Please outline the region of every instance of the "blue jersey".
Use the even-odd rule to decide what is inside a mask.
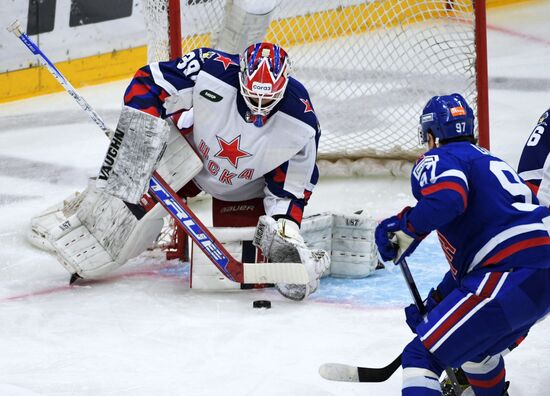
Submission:
[[[450,266],[450,274],[459,284],[466,275],[474,271],[502,271],[518,267],[545,268],[550,265],[550,209],[539,205],[533,193],[508,164],[481,148],[466,142],[455,142],[430,150],[418,160],[412,171],[411,181],[413,193],[418,202],[411,212],[408,221],[417,233],[427,233],[437,230],[442,247]]]
[[[522,152],[518,167],[518,173],[534,192],[537,193],[540,203],[546,206],[550,204],[550,130],[549,121],[550,123],[550,108],[540,117],[537,124],[528,139]]]
[[[255,127],[256,116],[251,114],[240,92],[239,75],[239,56],[207,48],[199,48],[174,61],[153,63],[140,69],[128,87],[124,99],[126,105],[162,118],[172,117],[179,127],[187,126],[187,115],[180,117],[182,110],[192,109],[193,129],[187,138],[202,158],[204,167],[193,180],[202,190],[223,201],[240,201],[263,197],[266,214],[273,216],[287,216],[300,223],[304,207],[318,179],[318,170],[315,163],[320,133],[317,117],[306,89],[297,80],[290,78],[283,98],[269,114],[262,127]]]

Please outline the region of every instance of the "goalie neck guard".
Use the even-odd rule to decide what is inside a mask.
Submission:
[[[239,75],[240,91],[249,109],[254,116],[266,117],[283,97],[288,82],[288,78],[290,71],[290,62],[286,51],[272,43],[263,42],[249,46],[240,57],[240,70]]]
[[[445,140],[465,136],[474,136],[474,113],[464,98],[460,94],[454,93],[453,94],[444,96],[435,96],[430,99],[424,108],[421,117],[420,115],[419,138],[422,145],[428,142],[428,133],[431,132],[434,136],[440,140]]]

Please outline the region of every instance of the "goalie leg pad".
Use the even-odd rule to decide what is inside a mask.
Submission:
[[[166,121],[135,109],[123,106],[117,127],[108,149],[98,177],[97,187],[104,192],[128,202],[136,204],[147,190],[149,181],[160,160],[166,145],[170,127]]]
[[[157,204],[138,221],[130,212],[127,206],[121,200],[95,190],[95,181],[91,181],[88,188],[81,193],[73,194],[61,203],[48,209],[31,220],[30,242],[39,248],[56,252],[63,265],[71,273],[76,273],[83,278],[97,278],[120,266],[129,259],[138,255],[151,245],[161,229],[166,212],[162,206]],[[185,138],[174,127],[170,129],[169,145],[159,165],[159,172],[175,189],[179,189],[193,178],[202,168],[202,162]]]
[[[75,214],[87,190],[81,193],[77,192],[72,194],[61,202],[48,208],[37,216],[31,218],[30,231],[27,236],[30,243],[40,249],[54,253],[55,249],[51,241],[59,238],[64,231],[78,226],[72,222],[76,221]]]
[[[75,273],[86,279],[92,279],[100,277],[124,264],[129,259],[136,256],[152,244],[163,226],[164,210],[158,205],[138,220],[123,201],[96,190],[91,182],[76,215],[79,221],[72,223],[65,233],[52,241],[60,262],[71,273]]]
[[[368,276],[374,272],[378,263],[378,258],[376,246],[374,239],[374,230],[377,224],[375,220],[365,215],[349,215],[333,214],[332,244],[331,255],[332,259],[331,264],[331,275],[335,277],[350,278],[362,278]]]
[[[244,0],[235,0],[237,1],[228,2],[226,6],[225,15],[221,31],[217,34],[213,48],[218,48],[229,53],[239,53],[250,44],[263,41],[268,29],[273,12],[277,4],[277,0],[265,0],[261,2],[253,2]]]
[[[168,139],[168,143],[157,169],[157,173],[176,191],[180,190],[184,186],[196,176],[201,170],[203,166],[202,161],[193,148],[172,123],[170,123],[170,127]]]
[[[362,278],[370,275],[375,269],[378,263],[378,259],[374,237],[374,230],[376,226],[376,221],[366,215],[360,214],[345,215],[341,214],[323,213],[304,218],[302,222],[301,233],[307,246],[311,248],[318,248],[329,251],[331,256],[330,269],[323,274],[344,278]]]

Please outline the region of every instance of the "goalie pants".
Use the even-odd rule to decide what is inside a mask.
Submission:
[[[515,343],[519,343],[535,323],[545,317],[550,310],[550,269],[521,268],[507,272],[488,272],[479,274],[473,273],[464,278],[462,286],[454,290],[439,303],[427,316],[427,320],[416,328],[417,337],[405,347],[402,355],[403,373],[403,395],[440,395],[439,377],[446,367],[462,367],[470,381],[476,395],[501,396],[503,392],[505,375],[504,363],[501,354]]]
[[[259,217],[265,214],[263,202],[263,198],[257,198],[236,202],[224,201],[216,198],[212,198],[212,219],[214,227],[256,227]],[[197,195],[202,191],[192,180],[177,192],[180,197],[185,198],[193,197]]]
[[[259,219],[265,212],[262,198],[256,198],[248,200],[232,202],[223,200],[212,197],[212,223],[214,228],[237,227],[256,227]],[[263,257],[259,251],[253,244],[251,240],[243,240],[240,250],[237,257],[242,263],[252,263],[262,261]],[[202,191],[192,180],[176,193],[184,199],[198,195]],[[245,284],[241,284],[241,288],[246,289],[260,287],[260,285]],[[193,284],[197,289],[197,279],[195,275],[195,283]],[[188,243],[187,237],[184,243]]]

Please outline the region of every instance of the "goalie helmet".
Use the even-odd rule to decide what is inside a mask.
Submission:
[[[288,82],[288,78],[290,71],[290,62],[286,51],[280,47],[271,43],[264,42],[250,45],[240,57],[240,70],[239,75],[240,91],[245,101],[253,116],[266,117],[283,97]]]
[[[464,136],[474,136],[474,114],[464,98],[460,94],[454,93],[453,94],[444,96],[435,96],[430,99],[424,108],[421,117],[420,115],[419,137],[422,144],[428,143],[428,132],[431,132],[434,136],[440,140],[444,140]]]

